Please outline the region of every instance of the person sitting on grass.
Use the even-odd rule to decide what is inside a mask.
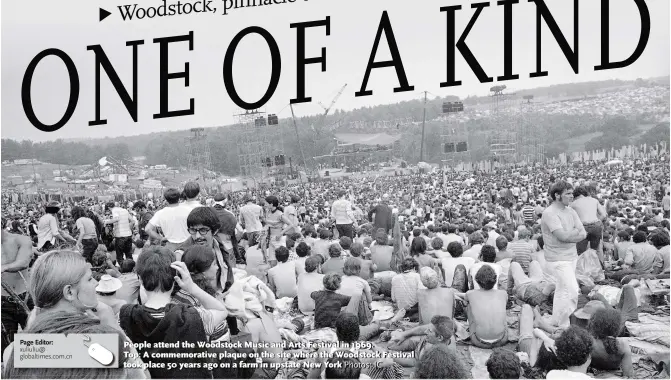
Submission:
[[[454,290],[447,287],[441,286],[439,276],[436,271],[428,267],[420,268],[420,280],[426,289],[419,289],[417,293],[418,297],[419,312],[421,324],[428,324],[435,315],[444,315],[449,317],[453,317],[454,309]]]
[[[477,273],[479,269],[486,265],[490,267],[495,271],[497,278],[497,282],[494,287],[494,289],[498,289],[502,270],[502,266],[494,262],[496,258],[496,251],[494,247],[489,245],[483,245],[479,259],[482,261],[476,263],[470,268],[468,280],[470,289],[474,289],[476,290],[480,288],[476,281],[474,281],[475,274]]]
[[[467,312],[471,342],[476,347],[488,349],[501,346],[506,344],[508,339],[508,332],[506,316],[506,306],[508,298],[506,291],[494,289],[497,279],[496,274],[493,268],[489,266],[484,266],[476,273],[475,280],[481,289],[468,291],[466,294],[461,293],[456,295],[467,305]]]
[[[394,358],[395,362],[400,364],[405,367],[414,367],[426,352],[434,345],[443,345],[448,346],[451,350],[456,352],[456,339],[453,338],[456,327],[451,317],[436,315],[431,319],[431,323],[425,325],[421,325],[405,331],[394,331],[388,346],[389,350],[406,352],[414,350],[415,354],[412,358]]]
[[[373,279],[373,274],[376,269],[376,265],[371,260],[365,259],[362,256],[364,252],[364,246],[360,243],[353,243],[350,249],[351,256],[359,260],[361,267],[361,271],[359,276],[365,280]]]
[[[519,379],[522,371],[521,362],[519,358],[515,352],[501,348],[495,348],[492,352],[486,363],[487,370],[490,379]]]
[[[319,378],[319,373],[324,373],[324,368],[323,364],[329,358],[334,357],[334,353],[340,348],[348,348],[365,364],[362,368],[364,373],[372,378],[393,379],[401,379],[404,373],[403,368],[392,359],[381,355],[382,351],[374,345],[363,348],[357,348],[357,343],[367,341],[380,331],[380,324],[376,322],[368,326],[360,326],[356,315],[344,312],[339,315],[335,323],[335,329],[338,340],[340,346],[323,347],[319,349],[316,357],[322,359],[316,359],[315,365],[308,376],[308,378]]]
[[[618,337],[622,330],[622,315],[615,309],[609,307],[596,310],[590,319],[588,325],[588,329],[594,339],[592,348],[591,359],[591,367],[602,370],[616,370],[621,369],[624,377],[629,378],[633,377],[632,355],[630,345],[623,339]]]
[[[466,379],[472,377],[469,371],[462,364],[463,360],[455,351],[444,345],[436,345],[427,351],[419,360],[414,377],[420,379]]]
[[[333,273],[337,273],[342,276],[344,274],[343,270],[345,261],[342,255],[342,249],[339,244],[333,244],[328,247],[328,253],[330,257],[322,266],[322,272],[325,274]]]
[[[294,261],[288,261],[289,255],[289,250],[285,247],[281,246],[276,248],[275,253],[278,263],[275,267],[268,269],[268,280],[270,289],[274,292],[277,298],[290,297],[292,298],[297,296],[297,290],[296,267]]]
[[[297,279],[301,274],[305,273],[305,263],[308,257],[310,257],[311,252],[311,248],[304,242],[300,242],[297,246],[295,251],[298,258],[294,261],[296,277]]]
[[[591,357],[593,346],[593,342],[592,338],[586,330],[575,326],[571,326],[563,332],[555,342],[556,352],[557,358],[568,368],[564,370],[555,369],[547,373],[546,379],[550,380],[569,379],[592,379],[585,373],[591,362]]]
[[[324,290],[315,291],[311,293],[311,298],[315,301],[314,318],[315,316],[314,325],[315,329],[329,327],[333,327],[338,316],[342,308],[346,306],[350,303],[351,297],[340,294],[336,292],[340,287],[341,283],[341,275],[337,273],[330,273],[325,275],[323,280]]]

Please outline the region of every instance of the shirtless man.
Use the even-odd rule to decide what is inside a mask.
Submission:
[[[506,305],[508,298],[506,291],[494,289],[494,287],[497,282],[497,275],[493,268],[489,266],[482,266],[475,275],[475,280],[481,288],[477,290],[470,290],[466,294],[460,293],[457,295],[463,302],[467,304],[467,314],[471,339],[471,343],[475,346],[481,348],[489,349],[501,346],[506,344],[508,339],[506,315]]]
[[[429,324],[432,319],[435,315],[444,315],[452,318],[454,311],[454,290],[450,288],[440,286],[440,280],[436,271],[428,267],[425,267],[420,269],[420,277],[422,284],[427,288],[417,290],[420,318],[420,324]]]
[[[28,293],[28,286],[27,281],[29,277],[29,267],[33,254],[32,242],[28,236],[10,234],[4,227],[5,222],[3,219],[3,228],[1,234],[1,257],[2,261],[1,270],[1,278],[3,285],[6,285],[24,301],[26,300]],[[1,316],[2,326],[2,352],[13,341],[14,335],[18,330],[18,326],[25,328],[28,315],[20,304],[18,300],[14,299],[3,287],[1,294],[1,308],[2,312]]]

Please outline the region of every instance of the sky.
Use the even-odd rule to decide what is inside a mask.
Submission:
[[[296,97],[296,30],[289,27],[291,23],[321,20],[330,15],[331,35],[326,37],[324,28],[307,29],[306,57],[319,56],[322,47],[326,47],[327,71],[322,73],[318,64],[306,67],[306,92],[313,102],[293,105],[296,116],[324,113],[318,102],[328,105],[343,84],[348,86],[333,108],[345,110],[422,98],[422,90],[434,96],[487,95],[491,86],[504,84],[512,91],[564,83],[617,79],[629,80],[669,75],[669,0],[645,0],[651,15],[650,39],[642,56],[631,67],[594,72],[594,66],[600,64],[600,0],[579,1],[579,74],[575,74],[544,22],[542,28],[542,63],[548,77],[530,78],[536,67],[536,5],[524,0],[513,7],[513,67],[520,80],[481,84],[458,52],[455,60],[457,78],[463,82],[460,87],[441,88],[440,83],[446,80],[446,28],[455,27],[457,37],[462,33],[474,12],[469,6],[476,1],[450,0],[401,1],[397,0],[296,0],[290,3],[235,9],[223,16],[223,0],[212,1],[218,12],[128,21],[122,21],[116,6],[134,3],[129,0],[2,0],[1,137],[42,141],[64,138],[102,138],[233,124],[240,110],[227,94],[223,79],[223,60],[230,42],[237,33],[249,26],[261,26],[271,33],[279,46],[282,64],[280,82],[272,98],[261,110],[285,118],[290,117],[289,100]],[[21,98],[22,81],[28,64],[41,51],[50,48],[60,49],[69,55],[77,67],[81,88],[75,113],[65,126],[54,132],[43,132],[32,126],[25,114]],[[240,97],[250,102],[260,99],[268,86],[271,66],[269,49],[260,36],[251,35],[242,40],[236,51],[233,67],[234,80]],[[70,94],[65,65],[55,57],[47,57],[36,68],[31,91],[34,109],[39,119],[50,125],[62,117]],[[132,90],[132,49],[125,43],[132,40],[145,40],[138,50],[138,122],[134,123],[105,73],[101,73],[101,112],[108,125],[89,126],[88,122],[95,119],[95,57],[87,45],[101,45],[128,90]],[[483,10],[466,41],[473,53],[490,77],[503,76],[503,7],[491,5]],[[394,93],[393,88],[400,86],[393,68],[373,69],[367,89],[374,91],[372,96],[355,97],[354,93],[360,89],[382,13],[387,10],[412,92]],[[159,111],[159,45],[152,42],[154,38],[187,34],[194,31],[194,51],[189,51],[186,42],[170,45],[170,71],[183,71],[185,61],[190,63],[190,86],[185,88],[183,80],[172,80],[169,85],[171,109],[187,108],[191,97],[195,99],[195,115],[155,120],[152,116]],[[610,0],[610,53],[612,62],[623,60],[634,51],[640,32],[640,19],[634,0]],[[573,47],[573,2],[566,0],[545,0],[569,44]],[[462,5],[456,16],[456,26],[449,26],[440,6]],[[379,61],[391,58],[384,36],[375,58]],[[99,6],[113,13],[105,21],[98,22]],[[162,0],[145,0],[137,2],[145,7],[162,5]]]

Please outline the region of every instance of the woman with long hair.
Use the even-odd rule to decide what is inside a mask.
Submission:
[[[97,231],[95,223],[92,219],[89,218],[85,210],[82,207],[76,206],[71,210],[72,219],[75,223],[78,234],[76,245],[77,249],[81,250],[82,254],[86,261],[90,263],[93,255],[98,246]]]
[[[633,374],[633,370],[630,345],[624,340],[616,338],[620,335],[623,326],[621,313],[616,309],[608,307],[597,310],[591,317],[588,323],[588,329],[594,339],[592,350],[592,359],[591,366],[598,369],[605,370],[613,370],[622,369],[624,378],[631,378]]]
[[[10,379],[45,379],[49,378],[68,379],[146,379],[150,377],[142,369],[142,363],[132,345],[125,344],[125,338],[123,334],[109,325],[103,324],[100,320],[78,312],[62,310],[58,311],[48,311],[40,314],[23,333],[36,334],[118,334],[118,344],[121,354],[117,359],[119,365],[115,368],[14,368],[14,353],[11,345],[7,352],[2,377]]]
[[[277,260],[275,256],[275,249],[281,245],[280,242],[282,237],[287,231],[291,230],[295,227],[289,219],[284,214],[283,209],[279,204],[279,199],[275,196],[272,195],[265,198],[266,204],[266,215],[265,222],[269,232],[265,246],[267,250],[267,258],[268,262],[271,266],[275,266],[277,264]]]
[[[63,250],[46,252],[36,260],[31,271],[30,284],[30,293],[35,305],[27,323],[26,333],[60,333],[69,332],[79,333],[78,326],[84,326],[98,325],[107,332],[118,332],[124,341],[129,341],[123,333],[111,308],[103,303],[99,303],[96,294],[97,281],[93,278],[90,266],[78,252]],[[44,378],[114,378],[119,377],[117,373],[98,375],[92,370],[89,376],[83,376],[70,370],[62,369],[63,373],[59,376],[52,375],[36,376],[33,371],[23,372],[8,366],[2,374],[8,378],[17,377]],[[11,347],[5,355],[10,355],[7,363],[13,363]],[[136,378],[146,378],[137,374]]]

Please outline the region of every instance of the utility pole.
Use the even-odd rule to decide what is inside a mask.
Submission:
[[[31,162],[33,171],[33,184],[34,184],[36,188],[36,192],[38,189],[38,183],[35,167],[35,159],[33,158],[31,158]]]
[[[425,129],[426,109],[427,95],[427,91],[424,91],[424,104],[423,113],[422,132],[421,139],[420,158],[420,162],[424,162],[424,147]]]
[[[291,114],[292,112],[292,118],[297,138],[298,145],[301,152],[303,164],[306,169],[306,173],[307,171],[308,165],[306,159],[305,161],[305,157],[300,138],[299,133],[297,127],[296,121],[292,104],[290,104]],[[300,177],[300,172],[299,175]]]

